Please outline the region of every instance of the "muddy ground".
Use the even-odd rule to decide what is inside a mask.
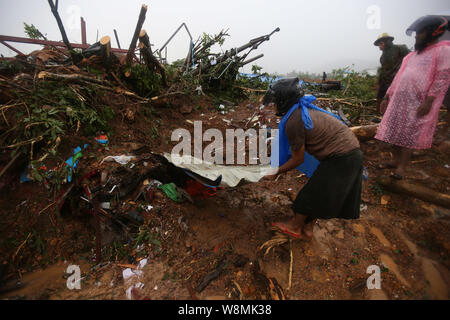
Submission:
[[[308,178],[293,170],[274,182],[265,181],[218,190],[216,196],[191,202],[176,203],[161,193],[156,194],[150,211],[142,213],[145,222],[139,231],[152,235],[139,246],[132,242],[124,243],[122,235],[111,235],[111,230],[103,229],[103,261],[99,265],[95,260],[95,230],[92,217],[50,210],[37,214],[54,199],[45,187],[33,182],[19,184],[17,171],[2,177],[2,192],[0,196],[1,218],[2,283],[0,297],[4,299],[127,299],[126,291],[133,283],[140,282],[145,286],[130,293],[132,299],[318,299],[322,300],[361,299],[449,299],[450,210],[414,198],[385,191],[376,182],[376,176],[389,175],[390,170],[376,170],[377,164],[392,157],[391,148],[374,140],[360,143],[369,177],[364,181],[360,220],[321,220],[316,224],[312,241],[294,240],[276,247],[266,255],[258,248],[274,236],[270,222],[291,217],[291,203]],[[165,106],[156,106],[152,112],[134,108],[135,117],[117,119],[108,147],[95,147],[80,163],[81,168],[88,170],[98,166],[99,160],[108,155],[123,153],[144,145],[154,152],[169,152],[175,143],[170,141],[171,131],[179,127],[194,130],[191,121],[202,120],[204,129],[213,128],[225,129],[245,126],[259,104],[256,97],[236,106],[226,105],[226,113],[222,114],[217,103],[205,98],[168,100]],[[415,153],[412,160],[408,180],[446,194],[450,192],[450,157],[445,146],[450,140],[450,136],[440,123],[433,149]],[[69,290],[66,285],[68,265],[80,265],[82,278],[80,290]],[[379,266],[381,271],[381,289],[367,290],[367,268],[372,265]],[[143,274],[128,281],[123,280],[123,269],[134,267],[145,257],[148,263],[142,269]],[[258,125],[276,128],[276,120],[272,110],[266,110]],[[84,139],[69,139],[68,152]],[[202,283],[207,275],[215,271],[218,276],[209,283]],[[292,256],[292,274],[291,285],[289,279]]]

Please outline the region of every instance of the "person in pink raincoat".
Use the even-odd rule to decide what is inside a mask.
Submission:
[[[394,178],[402,179],[405,174],[407,164],[413,151],[419,149],[427,149],[431,147],[440,109],[450,83],[450,41],[438,41],[439,37],[443,34],[448,26],[448,22],[445,18],[438,16],[426,16],[419,19],[410,26],[406,32],[409,36],[414,30],[416,34],[415,50],[405,57],[399,70],[381,103],[380,110],[384,114],[375,138],[393,145],[395,150],[393,162],[378,165],[380,168],[395,168]]]

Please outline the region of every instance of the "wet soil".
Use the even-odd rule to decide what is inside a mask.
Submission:
[[[61,217],[57,212],[47,211],[40,215],[35,214],[50,202],[46,188],[34,183],[19,184],[16,176],[0,196],[2,212],[2,270],[4,282],[1,287],[0,298],[7,299],[127,299],[126,290],[139,281],[145,286],[132,291],[131,299],[276,299],[274,294],[260,276],[277,284],[287,299],[401,299],[448,299],[450,278],[450,210],[414,198],[385,191],[376,182],[376,176],[389,174],[391,170],[376,170],[375,165],[392,158],[392,150],[378,141],[360,143],[369,177],[363,184],[361,217],[356,220],[320,220],[315,227],[312,241],[296,240],[277,246],[266,255],[258,249],[275,235],[270,228],[271,222],[293,216],[290,206],[297,193],[307,183],[307,178],[296,171],[288,172],[276,181],[264,181],[221,190],[213,197],[179,204],[160,194],[152,204],[153,208],[146,217],[146,228],[159,234],[160,250],[147,250],[145,256],[134,253],[133,259],[117,256],[99,265],[94,261],[95,231],[92,220],[82,215]],[[228,128],[244,127],[259,105],[257,100],[249,100],[231,108],[223,115],[208,98],[193,100],[173,99],[168,102],[172,107],[162,106],[149,118],[136,116],[134,122],[119,119],[114,125],[116,134],[111,137],[108,150],[102,148],[92,160],[114,153],[118,154],[145,145],[155,152],[169,152],[176,143],[169,140],[175,128],[185,128],[193,133],[192,121],[203,120],[203,129],[216,128],[224,132]],[[432,149],[414,154],[407,179],[412,183],[420,184],[446,194],[450,193],[450,157],[441,147],[443,140],[450,140],[448,133],[440,129],[437,134],[437,141]],[[80,265],[83,277],[80,290],[69,290],[66,285],[66,269],[71,264]],[[128,265],[136,265],[144,256],[148,261],[141,274],[126,282],[121,275]],[[369,276],[367,267],[377,265],[381,271],[381,289],[368,289],[366,283]],[[264,110],[264,116],[252,124],[276,128],[276,119],[272,110]],[[219,269],[218,275],[201,290],[197,290],[207,275]],[[192,106],[192,111],[186,114],[185,108],[186,104]],[[291,255],[293,271],[289,282]],[[145,111],[136,109],[137,115]]]

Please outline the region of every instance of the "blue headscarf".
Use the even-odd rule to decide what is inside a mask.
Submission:
[[[314,126],[311,118],[308,109],[314,109],[328,114],[340,120],[340,117],[334,114],[320,108],[311,103],[316,100],[316,96],[308,95],[302,97],[298,102],[290,108],[288,112],[284,115],[279,124],[278,133],[272,145],[271,164],[272,167],[279,167],[288,161],[292,154],[287,136],[285,130],[286,123],[293,112],[299,108],[301,108],[301,113],[304,126],[306,130],[311,130]],[[316,158],[305,151],[304,162],[296,169],[306,174],[308,178],[310,178],[320,163]]]

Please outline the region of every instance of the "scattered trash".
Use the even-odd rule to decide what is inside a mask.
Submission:
[[[143,269],[147,264],[148,260],[145,258],[141,260],[140,260],[138,265],[137,268],[139,270]]]
[[[176,185],[174,183],[171,183],[167,184],[158,186],[158,189],[160,189],[172,200],[176,202],[181,202],[182,199],[179,193],[178,193]]]
[[[104,162],[116,161],[118,163],[122,165],[125,165],[133,159],[137,158],[135,156],[131,156],[121,155],[119,156],[108,156],[103,159],[100,163],[100,165]]]
[[[153,206],[149,205],[145,205],[147,206],[144,206],[144,210],[148,212],[152,209],[153,209]]]
[[[95,140],[99,143],[105,145],[109,142],[108,139],[109,138],[105,135],[100,135],[96,137],[95,136]]]
[[[360,207],[360,211],[364,211],[368,209],[367,205],[363,204],[361,204]]]
[[[128,269],[123,270],[122,275],[123,278],[125,282],[126,282],[131,279],[137,276],[138,277],[142,276],[143,275],[143,271],[139,270],[134,270],[130,268],[126,268]]]
[[[20,182],[22,183],[26,182],[30,182],[33,181],[33,180],[28,172],[28,164],[25,169],[21,175],[20,178]]]
[[[140,282],[137,283],[129,287],[126,291],[126,295],[128,299],[129,300],[133,300],[134,296],[133,294],[133,290],[140,289],[142,289],[144,286],[144,284]]]
[[[363,167],[363,171],[362,175],[364,180],[367,181],[369,176],[369,174],[367,169],[364,165]]]
[[[188,180],[186,183],[186,191],[190,196],[194,197],[198,197],[204,199],[211,197],[216,195],[216,192],[217,188],[213,187],[214,188],[204,186],[203,184],[195,180]]]
[[[87,148],[88,144],[86,144],[82,147],[84,148],[79,147],[75,148],[73,152],[73,156],[66,160],[65,163],[69,168],[69,173],[67,179],[68,182],[70,183],[72,180],[72,170],[76,168],[78,164],[79,160],[82,156],[82,150]]]

